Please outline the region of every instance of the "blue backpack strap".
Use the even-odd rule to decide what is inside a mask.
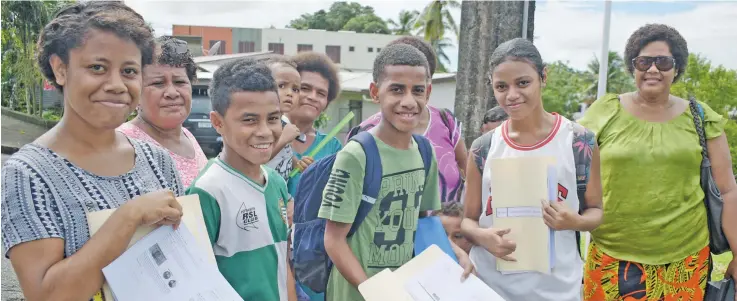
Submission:
[[[413,134],[413,138],[418,144],[418,148],[422,158],[424,166],[426,176],[428,175],[432,163],[433,155],[432,146],[428,139],[421,135]]]
[[[349,233],[350,236],[355,232],[371,210],[379,194],[381,186],[382,172],[383,174],[381,160],[376,142],[373,136],[367,131],[361,131],[349,139],[359,143],[363,148],[366,159],[361,201],[355,218]]]

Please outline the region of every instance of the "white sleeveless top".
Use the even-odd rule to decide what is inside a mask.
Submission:
[[[496,257],[480,246],[473,246],[470,257],[476,268],[479,278],[508,301],[545,300],[558,301],[581,300],[581,294],[583,263],[578,254],[575,231],[555,231],[555,260],[551,274],[525,273],[502,275],[496,268]],[[578,212],[579,204],[577,193],[574,158],[572,148],[574,132],[573,123],[564,117],[556,114],[556,120],[553,130],[547,138],[532,146],[523,146],[515,144],[507,135],[508,121],[506,121],[493,133],[487,159],[483,169],[482,180],[482,209],[478,224],[484,229],[493,227],[491,210],[487,208],[491,190],[490,159],[501,158],[550,156],[557,157],[558,198],[571,208],[573,212]]]

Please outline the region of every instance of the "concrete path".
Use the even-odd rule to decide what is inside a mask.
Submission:
[[[8,115],[3,114],[1,117],[1,128],[0,143],[3,148],[3,153],[8,153],[13,152],[24,145],[32,142],[48,130],[44,127],[20,120]]]

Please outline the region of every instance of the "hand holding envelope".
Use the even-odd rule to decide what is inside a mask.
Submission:
[[[569,207],[562,203],[555,201],[541,201],[543,209],[543,218],[546,225],[554,230],[574,230],[578,228],[579,221],[579,217],[578,213],[572,211]]]
[[[507,234],[512,230],[508,229],[489,228],[485,229],[481,228],[478,230],[481,235],[479,236],[480,240],[479,242],[485,249],[496,257],[508,261],[517,261],[514,257],[510,256],[516,249],[517,246],[515,242],[503,236]]]

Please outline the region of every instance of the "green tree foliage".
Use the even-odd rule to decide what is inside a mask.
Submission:
[[[445,48],[452,46],[452,44],[445,34],[449,31],[458,37],[459,31],[458,26],[451,13],[451,9],[460,9],[460,2],[455,0],[435,0],[428,5],[418,17],[415,26],[419,34],[434,47],[434,49],[438,56],[437,72],[446,72],[449,62],[447,54],[445,52]]]
[[[729,70],[720,65],[716,67],[712,66],[709,60],[696,54],[690,54],[688,61],[688,65],[685,72],[681,77],[679,81],[672,86],[671,93],[680,97],[686,98],[690,95],[701,101],[708,103],[710,107],[719,112],[726,115],[728,111],[737,108],[737,70]]]
[[[421,12],[415,10],[411,11],[401,10],[397,19],[397,21],[391,20],[387,20],[387,23],[392,26],[391,30],[393,34],[398,35],[411,35],[417,19]]]
[[[608,54],[607,86],[606,93],[623,93],[635,90],[634,82],[632,78],[627,72],[625,64],[621,56],[615,52],[611,51]],[[595,56],[589,63],[584,74],[584,83],[586,86],[583,92],[583,96],[588,100],[595,101],[598,92],[599,72],[600,62]]]
[[[44,79],[35,64],[36,41],[40,32],[58,9],[74,2],[72,1],[7,1],[1,6],[2,24],[2,90],[3,96],[1,105],[30,114],[41,116],[41,90]]]
[[[373,8],[369,6],[363,6],[359,3],[355,2],[336,2],[331,5],[328,11],[320,10],[312,14],[304,14],[298,18],[291,21],[287,27],[298,29],[322,29],[330,31],[349,30],[364,33],[374,33],[387,34],[391,33],[385,21],[376,15]]]
[[[558,61],[553,63],[547,64],[547,76],[546,85],[543,89],[543,94],[542,96],[545,109],[551,112],[556,112],[570,119],[573,118],[573,113],[580,111],[580,104],[583,100],[584,91],[586,86],[585,80],[586,76],[585,72],[578,71],[565,64],[566,63]]]

